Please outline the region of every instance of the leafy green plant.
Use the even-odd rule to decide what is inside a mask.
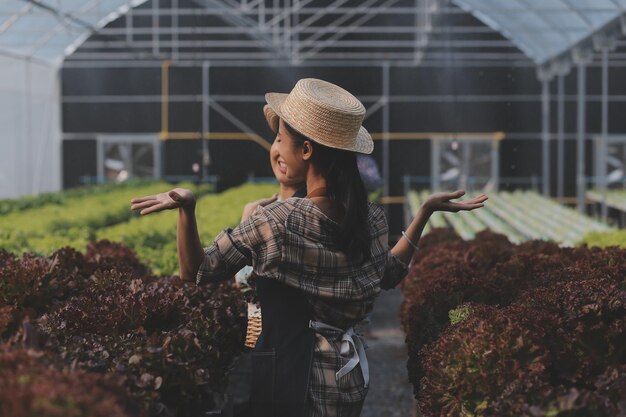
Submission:
[[[59,370],[70,379],[98,384],[97,378],[74,373],[76,369],[105,375],[120,380],[128,397],[141,404],[140,408],[155,416],[178,416],[199,415],[218,407],[216,399],[223,390],[232,361],[241,351],[245,334],[245,300],[228,276],[222,285],[199,286],[192,282],[183,282],[177,277],[157,277],[148,274],[148,268],[140,262],[131,250],[117,243],[100,241],[91,243],[84,254],[66,247],[45,258],[26,253],[21,259],[5,251],[0,251],[0,352],[17,350],[23,345],[36,351],[54,371],[45,373],[53,384]],[[67,395],[83,396],[82,391],[70,384],[58,400],[66,412],[54,415],[73,415],[74,410],[63,405]],[[31,362],[22,374],[39,373],[40,366]],[[89,405],[94,399],[86,398],[85,410],[91,410]],[[104,392],[96,390],[97,394],[107,398]],[[2,370],[2,357],[0,353],[0,374]],[[64,378],[59,384],[69,384]],[[30,387],[24,395],[31,395]],[[9,391],[19,396],[22,392]],[[3,405],[0,393],[0,411]],[[15,381],[9,377],[7,384]]]
[[[95,239],[97,230],[114,224],[124,222],[138,215],[129,210],[131,197],[153,194],[171,187],[168,183],[161,182],[138,185],[134,187],[124,186],[118,189],[113,187],[106,192],[96,192],[80,197],[75,197],[65,200],[63,204],[49,204],[29,210],[21,211],[13,211],[0,219],[0,248],[19,254],[26,252],[32,252],[44,255],[48,255],[60,247],[68,246],[83,250],[90,240]],[[201,195],[209,191],[211,187],[207,185],[196,188],[191,184],[180,184],[195,189]]]
[[[587,234],[579,244],[585,244],[591,247],[599,247],[603,248],[606,247],[615,246],[623,248],[626,248],[626,230],[618,230],[620,231],[608,232],[594,232]]]
[[[436,229],[421,241],[421,250],[416,253],[412,268],[403,285],[405,299],[402,309],[402,320],[407,336],[409,354],[408,369],[422,413],[426,416],[496,416],[509,415],[532,416],[612,416],[624,413],[626,352],[623,341],[626,336],[626,293],[624,285],[626,274],[626,250],[582,247],[562,248],[551,242],[531,241],[514,246],[501,236],[488,232],[480,232],[475,240],[464,242],[445,231]]]
[[[69,416],[100,415],[100,410],[107,415],[125,416],[125,410],[133,410],[130,415],[141,416],[143,412],[155,416],[179,417],[203,414],[216,408],[233,360],[240,352],[245,334],[246,304],[240,290],[229,283],[200,286],[169,275],[156,277],[142,259],[151,259],[154,272],[175,271],[177,267],[176,242],[176,210],[133,219],[108,228],[84,227],[119,240],[125,240],[140,249],[138,254],[128,247],[109,240],[87,241],[79,232],[75,239],[87,245],[85,253],[66,247],[56,250],[48,258],[29,253],[19,256],[4,249],[0,250],[0,352],[22,352],[27,346],[39,359],[22,363],[20,373],[0,375],[0,388],[22,381],[26,387],[7,389],[16,399],[41,398],[42,403],[52,402],[60,408],[25,408],[15,415]],[[244,204],[276,192],[276,185],[247,185],[220,194],[201,197],[196,208],[202,242],[207,245],[222,228],[238,224]],[[95,394],[108,404],[108,409],[80,390],[93,384]],[[44,375],[50,382],[47,386],[30,374]],[[24,234],[25,245],[31,244],[38,236]],[[5,404],[15,405],[0,394],[0,412]],[[41,389],[51,392],[49,396],[38,393]],[[124,201],[125,210],[130,212],[128,201]],[[47,242],[63,242],[52,238]],[[0,353],[0,372],[3,357]]]
[[[21,211],[33,209],[49,205],[64,205],[68,203],[73,199],[109,193],[127,188],[138,188],[156,183],[156,181],[151,179],[135,179],[119,183],[111,183],[96,185],[83,186],[58,192],[44,193],[33,196],[27,196],[15,199],[4,199],[0,200],[0,215],[5,215],[14,211]]]
[[[469,306],[465,305],[449,311],[448,316],[450,320],[450,325],[454,325],[463,321],[469,317],[471,310]]]
[[[0,352],[0,415],[15,417],[112,417],[142,417],[147,415],[139,402],[130,395],[123,385],[123,379],[116,375],[101,375],[77,370],[61,371],[47,365],[44,360],[46,354],[19,349]]]

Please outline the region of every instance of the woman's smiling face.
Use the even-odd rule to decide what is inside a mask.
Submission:
[[[279,128],[275,139],[270,150],[270,161],[275,176],[280,183],[287,185],[294,185],[306,182],[306,163],[302,158],[302,150],[295,147],[292,136],[281,119],[279,123]]]

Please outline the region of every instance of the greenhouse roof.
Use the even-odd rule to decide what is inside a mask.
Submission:
[[[56,62],[71,54],[87,37],[118,17],[146,0],[1,0],[0,5],[0,53],[11,55],[36,58],[43,61]]]
[[[473,14],[487,25],[504,35],[538,65],[566,52],[583,40],[600,31],[607,25],[620,17],[626,7],[626,0],[453,0],[458,6]]]
[[[345,44],[363,49],[352,53],[351,57],[368,52],[365,48],[368,42],[375,46],[381,26],[393,24],[393,20],[371,20],[381,14],[396,12],[396,19],[409,18],[407,29],[415,25],[415,49],[428,43],[427,36],[418,40],[418,34],[430,31],[435,24],[430,18],[441,9],[452,9],[445,1],[423,0],[417,8],[413,0],[334,0],[299,0],[298,6],[284,7],[265,20],[275,2],[268,0],[195,0],[195,6],[220,16],[230,26],[247,29],[246,35],[265,45],[264,60],[271,53],[297,53],[289,58],[294,62],[303,62],[314,56],[319,57],[318,52],[345,36]],[[541,65],[567,52],[619,20],[626,8],[626,0],[452,0],[452,3],[469,13],[506,38],[536,64]],[[0,5],[0,53],[58,63],[70,55],[91,35],[102,32],[103,27],[148,0],[1,0]],[[294,33],[301,34],[313,53],[300,53],[290,44]],[[173,0],[167,9],[162,9],[164,15],[179,16],[176,6],[179,0]],[[368,27],[375,29],[366,40],[353,40],[345,35],[365,34]],[[276,40],[288,39],[290,45],[283,48],[276,47]],[[476,39],[463,39],[459,42],[481,42],[478,34]],[[138,31],[139,42],[144,44],[150,40],[142,36]],[[159,42],[162,36],[152,36],[152,42]],[[386,60],[382,53],[380,59],[373,58],[371,62]],[[325,18],[333,15],[328,24],[323,24]],[[309,22],[318,20],[321,24],[313,25]],[[216,42],[223,42],[223,38],[216,36]],[[133,39],[132,28],[127,28]],[[342,51],[340,56],[350,56]],[[118,34],[123,28],[116,28]],[[406,41],[409,48],[412,44]]]

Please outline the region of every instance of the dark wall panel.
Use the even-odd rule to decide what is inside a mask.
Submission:
[[[379,95],[382,88],[382,80],[379,68],[348,68],[314,67],[310,68],[300,67],[278,68],[222,68],[218,67],[210,69],[211,81],[210,86],[212,94],[263,95],[267,92],[289,92],[298,79],[311,77],[323,79],[340,85],[355,95]]]
[[[471,68],[391,67],[390,72],[390,94],[402,99],[389,104],[390,132],[505,132],[509,137],[501,143],[500,173],[502,177],[541,177],[541,87],[534,68]],[[161,68],[62,69],[63,107],[63,130],[74,135],[123,132],[161,132]],[[223,97],[218,102],[221,107],[271,144],[274,134],[267,128],[262,112],[263,96],[267,91],[288,92],[298,79],[306,77],[322,78],[343,86],[371,106],[382,91],[382,71],[381,67],[363,68],[309,68],[295,67],[237,68],[211,67],[209,91],[212,97]],[[211,163],[208,173],[220,176],[220,189],[246,181],[248,175],[271,176],[267,151],[250,140],[209,140]],[[200,63],[195,67],[169,67],[169,132],[197,133],[202,132],[202,68]],[[428,176],[430,172],[430,142],[426,140],[392,140],[390,144],[391,160],[391,194],[402,195],[402,175]],[[566,102],[565,191],[567,196],[575,196],[575,136],[577,128],[577,74],[575,70],[566,78]],[[95,175],[95,142],[67,140],[64,144],[64,185],[74,186],[81,175]],[[200,140],[169,140],[164,143],[164,174],[169,175],[192,175],[191,164],[200,161],[202,144]],[[626,68],[611,69],[610,88],[614,96],[610,109],[610,132],[626,131],[626,119],[622,117],[626,104],[619,95],[626,94]],[[601,111],[599,69],[588,69],[587,131],[599,133]],[[239,128],[220,111],[211,108],[209,115],[209,132],[240,132]],[[382,131],[384,112],[380,109],[370,115],[363,125],[374,134]],[[551,131],[557,131],[556,81],[551,86]],[[552,193],[556,193],[556,143],[552,143],[550,160]],[[376,140],[374,155],[382,171],[382,141]],[[593,144],[588,140],[587,175],[591,174]],[[247,95],[252,101],[231,100],[234,95]],[[502,182],[503,189],[518,188],[517,184]],[[408,101],[406,96],[420,96],[420,102]]]
[[[95,140],[79,140],[65,141],[62,144],[63,166],[62,165],[63,174],[63,188],[69,188],[81,185],[80,177],[95,177],[97,173],[96,143]]]
[[[540,128],[540,103],[515,102],[509,105],[501,103],[483,103],[479,104],[463,102],[449,103],[428,102],[426,103],[395,103],[391,106],[390,115],[392,131],[397,132],[493,132],[497,131],[512,132],[537,132]]]
[[[86,96],[103,94],[112,95],[142,95],[159,94],[161,83],[161,72],[160,68],[143,68],[139,70],[131,70],[124,68],[94,68],[90,69],[66,68],[62,70],[63,90],[63,96]]]
[[[117,103],[64,103],[62,107],[63,114],[62,119],[64,132],[73,133],[92,132],[115,133],[129,132],[143,133],[161,131],[161,103],[129,103],[119,102]]]

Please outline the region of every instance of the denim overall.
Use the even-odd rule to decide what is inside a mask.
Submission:
[[[262,332],[251,355],[252,363],[252,380],[249,417],[298,417],[303,415],[307,397],[315,340],[315,331],[309,327],[311,316],[308,301],[300,291],[274,280],[256,277],[257,296],[260,302],[262,311]]]
[[[252,369],[251,393],[247,417],[298,417],[303,415],[307,395],[315,341],[315,331],[309,328],[309,321],[311,317],[308,301],[300,291],[279,282],[265,278],[256,277],[256,293],[262,310],[262,331],[251,354]],[[306,188],[301,188],[292,197],[304,198],[307,194]]]

